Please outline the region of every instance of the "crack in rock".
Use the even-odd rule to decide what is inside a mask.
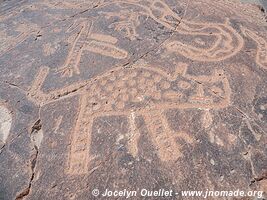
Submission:
[[[18,194],[15,199],[17,200],[21,200],[25,198],[30,192],[32,185],[32,181],[34,180],[35,174],[35,170],[38,156],[39,152],[39,147],[40,147],[43,136],[41,120],[39,118],[34,124],[31,129],[31,140],[34,147],[34,152],[31,157],[31,177],[29,181],[28,187]]]
[[[259,182],[265,180],[267,180],[267,170],[262,176],[254,178],[254,182],[257,182],[255,181]]]

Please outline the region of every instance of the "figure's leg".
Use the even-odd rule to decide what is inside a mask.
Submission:
[[[29,98],[33,99],[33,101],[37,101],[38,103],[39,104],[44,103],[48,97],[48,95],[44,94],[41,89],[46,78],[49,73],[49,68],[47,67],[41,67],[37,75],[34,79],[28,93]]]
[[[88,170],[88,166],[90,159],[90,152],[92,128],[93,122],[93,118],[92,116],[88,116],[86,108],[87,102],[87,95],[83,95],[80,100],[80,109],[74,130],[73,131],[71,139],[71,146],[69,158],[69,168],[68,173],[71,174],[82,174],[87,172]]]
[[[151,139],[158,152],[158,157],[163,161],[175,161],[183,156],[181,151],[181,147],[178,142],[177,144],[177,139],[179,136],[183,138],[188,140],[184,133],[180,135],[176,134],[171,130],[169,126],[166,118],[164,114],[160,111],[152,111],[147,114],[144,115],[144,117],[150,136],[151,134]],[[189,139],[191,144],[192,140],[189,136]]]
[[[82,22],[80,25],[81,28],[80,31],[74,41],[72,45],[72,47],[66,59],[65,63],[63,67],[59,69],[59,72],[61,72],[63,76],[69,76],[69,77],[73,76],[74,72],[76,74],[80,74],[79,65],[84,48],[84,46],[88,39],[88,37],[90,34],[92,23],[86,22]]]
[[[59,72],[61,72],[63,76],[69,76],[69,77],[73,76],[73,72],[75,71],[75,73],[79,74],[79,70],[78,65],[80,61],[82,53],[82,47],[78,45],[78,41],[80,37],[78,36],[75,40],[71,49],[68,55],[65,63],[63,67],[59,69]]]
[[[138,127],[136,127],[135,117],[136,117],[134,112],[133,112],[129,115],[128,119],[129,123],[129,134],[128,139],[128,149],[132,156],[135,157],[138,155],[138,142],[140,137],[140,133],[138,129]]]

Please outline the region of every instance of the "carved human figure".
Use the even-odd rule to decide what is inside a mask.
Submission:
[[[111,36],[102,34],[94,33],[92,32],[93,26],[93,21],[86,19],[80,19],[75,21],[71,28],[69,28],[67,32],[73,32],[78,29],[79,31],[76,37],[71,45],[72,45],[64,64],[59,70],[59,72],[62,72],[63,76],[73,76],[73,74],[80,74],[79,66],[82,55],[84,51],[88,51],[117,59],[123,59],[127,57],[128,53],[124,50],[120,48],[115,45],[117,43],[117,39]]]

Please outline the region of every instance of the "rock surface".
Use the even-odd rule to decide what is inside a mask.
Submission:
[[[108,199],[101,195],[107,189],[113,191],[118,190],[139,191],[132,199],[163,199],[163,197],[140,197],[141,189],[156,191],[160,189],[172,190],[175,194],[166,199],[192,199],[192,197],[184,197],[179,193],[184,190],[213,191],[235,190],[267,192],[267,33],[266,13],[256,5],[245,4],[232,0],[199,0],[195,1],[179,0],[129,0],[67,1],[11,0],[0,3],[0,196],[0,200],[19,199]],[[237,197],[237,199],[256,199],[251,197]],[[100,196],[93,195],[96,189],[100,191]],[[113,197],[109,199],[125,199],[126,197]],[[267,198],[264,192],[258,199]],[[218,197],[209,197],[206,199],[219,199]],[[193,199],[203,199],[202,195]],[[222,197],[220,199],[235,199]]]

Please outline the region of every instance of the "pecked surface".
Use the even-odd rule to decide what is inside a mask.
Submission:
[[[107,190],[139,190],[143,188],[150,190],[164,189],[179,192],[183,190],[219,190],[267,191],[266,175],[267,171],[267,91],[266,87],[267,73],[267,58],[266,17],[257,6],[239,3],[239,1],[206,0],[190,1],[163,0],[91,1],[54,1],[23,0],[19,1],[5,1],[0,4],[0,167],[0,199],[107,199],[92,196],[93,189],[99,189],[101,193]],[[177,195],[168,199],[188,199]]]

